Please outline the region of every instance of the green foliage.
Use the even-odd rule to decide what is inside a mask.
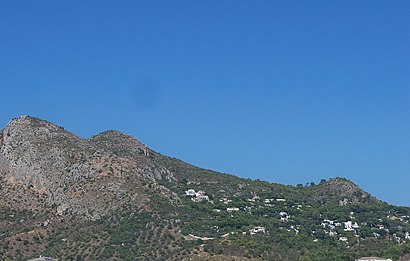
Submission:
[[[178,182],[160,181],[142,179],[137,182],[132,178],[126,179],[130,187],[141,187],[136,195],[144,195],[140,202],[127,204],[94,221],[85,221],[72,215],[60,221],[53,220],[50,226],[58,224],[43,235],[30,234],[30,239],[19,235],[30,232],[37,227],[20,224],[20,220],[28,220],[34,217],[33,213],[5,208],[0,209],[0,221],[11,226],[0,227],[0,257],[7,257],[14,245],[6,243],[4,239],[18,235],[15,240],[21,248],[28,247],[32,244],[39,249],[43,246],[42,255],[57,257],[61,260],[182,260],[192,255],[204,254],[254,258],[258,260],[351,260],[363,256],[380,256],[395,259],[410,252],[410,241],[404,243],[405,233],[410,231],[409,218],[410,208],[392,206],[376,200],[344,179],[323,180],[318,184],[311,183],[306,185],[288,186],[258,180],[242,179],[232,176],[198,168],[171,158],[156,156],[157,161],[167,166],[177,178]],[[189,189],[203,192],[210,198],[196,203],[185,193]],[[359,224],[355,231],[345,231],[343,223],[348,221]],[[264,227],[266,233],[249,233],[255,227]],[[23,254],[13,250],[13,256],[23,260]],[[174,196],[175,200],[171,200],[165,191]],[[341,242],[340,237],[346,237],[348,242]],[[286,218],[280,216],[286,211]],[[167,189],[159,190],[160,185]]]

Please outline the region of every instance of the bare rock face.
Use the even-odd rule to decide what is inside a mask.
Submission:
[[[142,186],[139,181],[144,180],[154,183],[158,180],[165,180],[172,182],[176,180],[172,172],[156,161],[155,154],[135,138],[117,131],[107,131],[87,140],[79,137],[50,122],[28,116],[22,116],[12,120],[0,134],[0,185],[26,193],[28,190],[50,206],[56,206],[56,214],[62,216],[68,213],[75,213],[82,214],[90,219],[97,219],[109,210],[107,204],[119,206],[131,198],[137,199],[133,190]],[[112,191],[100,191],[101,184],[114,183]],[[126,180],[136,182],[132,187]],[[21,202],[23,203],[30,204],[29,200]]]
[[[120,158],[129,159],[133,162],[137,163],[139,173],[148,178],[160,180],[166,180],[171,182],[176,180],[173,174],[164,166],[158,163],[156,159],[156,153],[152,151],[145,145],[135,138],[127,134],[118,131],[110,130],[92,137],[87,140],[99,148],[100,148]]]
[[[400,258],[398,261],[410,261],[410,254],[407,254],[401,257]]]
[[[0,155],[1,169],[6,181],[10,184],[21,184],[34,189],[41,193],[45,192],[45,185],[53,185],[48,182],[49,178],[54,179],[64,179],[68,177],[62,174],[70,156],[67,147],[77,148],[79,150],[85,147],[80,138],[70,134],[57,126],[50,123],[26,116],[23,116],[11,121],[3,131],[3,141],[0,150]],[[69,142],[71,146],[66,147]],[[52,190],[52,187],[47,188]]]
[[[146,157],[150,155],[149,150],[145,145],[135,138],[127,134],[117,131],[113,130],[109,130],[94,136],[88,140],[91,142],[98,145],[98,146],[114,153],[119,156],[125,157],[129,157],[129,156],[133,157],[144,156]]]
[[[316,199],[323,203],[327,202],[334,201],[341,206],[345,206],[349,204],[356,204],[365,203],[371,201],[375,202],[379,202],[378,200],[363,190],[357,185],[351,181],[343,178],[333,178],[319,184],[315,189],[316,191],[315,195]]]

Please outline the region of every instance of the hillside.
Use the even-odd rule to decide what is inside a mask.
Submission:
[[[23,116],[12,120],[0,133],[0,260],[26,260],[41,255],[63,260],[351,260],[364,256],[379,256],[397,259],[410,253],[410,208],[393,206],[378,200],[352,182],[343,178],[335,178],[314,184],[291,186],[241,178],[196,167],[177,159],[157,153],[132,136],[116,131],[106,131],[87,139],[83,139],[50,122],[28,116]]]

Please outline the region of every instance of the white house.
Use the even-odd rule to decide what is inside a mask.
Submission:
[[[239,211],[239,208],[235,207],[231,207],[233,208],[228,208],[226,209],[228,212]]]
[[[326,222],[332,225],[334,224],[334,221],[328,219],[324,219],[324,222]]]
[[[354,231],[354,229],[352,227],[352,222],[350,221],[346,221],[348,222],[344,222],[345,229],[343,230],[346,231]]]
[[[260,199],[260,197],[256,195],[254,195],[251,199],[247,199],[247,201],[254,202]]]
[[[189,190],[185,191],[186,195],[191,197],[191,200],[195,202],[200,202],[206,200],[204,201],[209,201],[209,197],[207,195],[206,196],[204,191],[199,191],[197,192],[193,189],[187,189]]]
[[[39,258],[36,258],[28,260],[29,261],[54,261],[56,260],[50,257],[44,257],[40,256]]]
[[[393,260],[385,258],[373,257],[363,257],[355,260],[356,261],[391,261]]]
[[[330,231],[329,234],[329,236],[333,236],[337,235],[337,232],[333,231]]]
[[[249,230],[250,234],[252,235],[258,233],[266,233],[266,228],[264,227],[258,226],[256,227],[255,227]]]
[[[231,202],[232,202],[232,200],[225,198],[221,198],[220,201],[221,202],[225,204],[227,204]]]
[[[199,202],[204,201],[204,200],[209,201],[209,197],[205,195],[197,193],[195,197],[191,198],[191,200],[195,202]]]
[[[187,189],[189,190],[185,191],[186,195],[189,196],[195,196],[196,194],[195,190],[193,189]]]
[[[285,212],[281,212],[279,213],[281,221],[285,222],[286,220],[287,222],[290,216]]]

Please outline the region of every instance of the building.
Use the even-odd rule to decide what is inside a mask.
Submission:
[[[385,258],[373,257],[363,257],[355,260],[356,261],[391,261],[393,260]]]
[[[264,227],[259,226],[255,227],[249,230],[251,235],[258,233],[266,233],[266,231],[265,227]]]
[[[286,220],[287,222],[290,216],[285,212],[281,212],[279,213],[281,221],[285,222]]]
[[[38,258],[27,260],[30,261],[56,261],[55,259],[48,257],[43,257],[41,256]]]
[[[210,201],[208,196],[207,195],[206,196],[204,191],[199,191],[197,192],[193,189],[189,189],[184,193],[188,196],[190,196],[192,201],[197,202],[206,201]]]
[[[352,225],[353,225],[351,221],[346,221],[348,222],[344,222],[345,229],[343,230],[346,231],[354,231],[353,227],[352,229]]]
[[[187,189],[189,190],[185,191],[186,195],[191,196],[195,196],[196,194],[195,190],[193,189]]]

